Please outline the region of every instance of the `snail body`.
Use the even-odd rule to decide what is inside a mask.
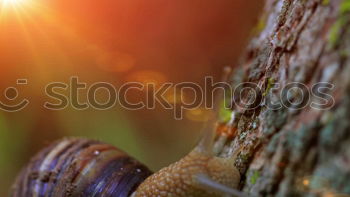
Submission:
[[[231,188],[235,188],[238,186],[240,179],[240,173],[234,166],[233,160],[216,157],[204,154],[195,149],[182,159],[168,167],[162,169],[146,179],[138,188],[132,197],[138,197],[159,196],[164,197],[168,196],[177,197],[203,197],[222,196],[211,189],[205,188],[209,186],[213,187],[214,185],[203,184],[200,180],[206,179],[213,180],[216,184],[224,185]]]
[[[79,138],[66,138],[55,142],[38,153],[22,171],[19,175],[12,189],[11,196],[16,197],[93,197],[151,197],[156,196],[187,197],[191,196],[196,197],[222,196],[216,190],[217,185],[229,188],[235,188],[239,185],[240,176],[239,172],[234,166],[233,159],[222,158],[216,157],[206,153],[197,147],[186,156],[177,162],[153,174],[148,168],[128,155],[124,152],[110,145],[98,141]],[[205,179],[215,181],[212,183],[205,183]]]

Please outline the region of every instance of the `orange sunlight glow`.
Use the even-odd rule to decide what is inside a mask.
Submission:
[[[3,0],[1,1],[3,6],[5,7],[6,6],[17,6],[26,2],[26,0]]]
[[[31,5],[32,0],[0,0],[0,14],[1,20],[5,20],[3,19],[6,18],[10,15],[14,14],[18,15],[20,13],[18,12],[23,12],[23,8],[27,8],[30,4]],[[12,17],[11,15],[10,17]]]
[[[75,26],[68,24],[64,17],[49,3],[39,0],[0,0],[0,55],[0,68],[6,68],[7,73],[15,70],[27,76],[34,76],[35,72],[35,77],[32,81],[33,84],[49,81],[55,76],[60,74],[51,66],[53,61],[57,65],[61,66],[67,71],[75,68],[75,66],[80,59],[77,60],[70,57],[71,52],[76,49],[76,46],[87,48],[93,44],[87,41],[75,30]],[[95,51],[89,51],[85,53],[93,54]],[[30,73],[25,67],[30,67]],[[6,75],[0,72],[0,80],[1,74]]]

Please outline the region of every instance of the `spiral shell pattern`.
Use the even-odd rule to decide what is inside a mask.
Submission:
[[[97,141],[85,139],[70,138],[58,141],[39,152],[21,172],[12,188],[11,196],[14,197],[106,197],[126,197],[131,195],[141,182],[153,173],[144,165],[132,158],[122,151],[110,145]]]

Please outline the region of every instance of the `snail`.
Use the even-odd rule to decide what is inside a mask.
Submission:
[[[102,142],[81,138],[66,138],[53,143],[38,153],[31,161],[21,172],[18,176],[11,190],[11,197],[126,197],[198,197],[221,196],[237,196],[241,197],[246,195],[237,190],[240,180],[240,173],[234,164],[237,153],[230,157],[224,158],[215,156],[214,151],[215,121],[209,121],[201,139],[196,147],[186,156],[175,163],[170,165],[153,174],[147,167],[117,148]]]

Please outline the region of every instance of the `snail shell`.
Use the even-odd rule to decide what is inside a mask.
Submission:
[[[23,170],[18,177],[12,189],[11,196],[14,197],[59,197],[82,196],[86,197],[91,196],[102,196],[125,197],[130,196],[140,183],[153,173],[144,165],[132,158],[122,151],[110,145],[97,141],[85,139],[70,138],[58,141],[39,152]]]

